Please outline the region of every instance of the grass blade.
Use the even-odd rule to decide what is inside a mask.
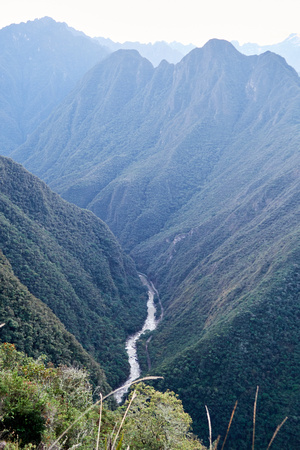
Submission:
[[[100,392],[100,403],[99,420],[98,432],[97,439],[96,450],[100,449],[99,448],[100,433],[101,427],[102,411],[102,405],[103,407],[102,399],[102,395]]]
[[[117,433],[113,443],[113,449],[114,449],[118,436],[121,430],[126,417],[131,405],[133,401],[136,397],[136,392],[135,390],[130,401],[120,424],[120,426]]]
[[[208,421],[209,429],[209,440],[210,444],[209,449],[212,450],[212,432],[210,416],[209,411],[207,406],[205,405]]]
[[[218,445],[221,437],[219,434],[218,436],[214,446],[213,450],[217,450]]]
[[[252,445],[252,450],[254,450],[255,440],[255,434],[256,416],[257,400],[258,396],[259,386],[257,386],[255,398],[253,414],[253,428]]]
[[[278,425],[271,439],[267,448],[267,450],[270,448],[276,436],[280,429],[286,421],[288,418],[289,417],[284,417],[286,418],[282,421],[280,425]]]
[[[226,434],[221,450],[223,450],[228,436],[229,431],[231,427],[232,421],[237,407],[238,401],[236,401],[231,415],[227,430]]]

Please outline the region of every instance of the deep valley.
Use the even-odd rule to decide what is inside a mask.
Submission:
[[[201,48],[195,48],[175,64],[163,61],[155,67],[135,50],[109,51],[91,39],[47,18],[0,30],[0,40],[8,51],[0,53],[2,76],[0,91],[2,126],[0,130],[0,242],[1,288],[0,321],[6,323],[1,332],[1,341],[15,343],[17,349],[37,358],[42,352],[55,364],[77,364],[90,370],[94,384],[101,384],[104,393],[126,381],[129,369],[125,348],[126,339],[141,328],[146,316],[147,291],[138,278],[138,271],[145,273],[158,289],[164,315],[147,346],[151,363],[150,374],[164,376],[153,385],[161,391],[171,390],[178,394],[185,410],[193,418],[193,430],[208,446],[205,404],[209,409],[213,426],[213,440],[225,436],[232,409],[237,399],[238,405],[225,449],[250,449],[254,396],[259,385],[256,448],[266,448],[278,423],[289,416],[271,448],[296,450],[300,442],[300,239],[300,79],[296,71],[280,56],[271,52],[247,56],[238,51],[227,41],[212,39]],[[143,375],[149,372],[145,351],[148,333],[139,341],[138,352]],[[20,62],[20,50],[27,63]]]

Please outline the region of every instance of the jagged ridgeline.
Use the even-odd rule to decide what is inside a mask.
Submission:
[[[3,330],[2,339],[10,338],[10,342],[15,342],[18,348],[26,350],[31,355],[36,356],[38,349],[43,350],[53,361],[58,362],[76,360],[75,355],[68,355],[72,348],[66,343],[66,349],[61,348],[62,337],[67,335],[65,331],[57,330],[57,344],[55,341],[57,322],[47,343],[47,334],[51,332],[50,325],[38,334],[37,331],[42,325],[35,327],[38,317],[44,313],[39,302],[39,311],[33,315],[34,306],[38,301],[30,296],[29,292],[47,305],[86,350],[105,370],[110,384],[114,386],[127,377],[128,363],[124,347],[126,336],[140,328],[146,314],[146,295],[131,260],[123,254],[119,245],[107,226],[92,213],[69,204],[51,191],[46,185],[11,160],[1,156],[0,163],[0,246],[3,253],[13,268],[14,274],[27,289],[26,301],[22,302],[23,294],[16,298],[12,298],[10,306],[1,308],[1,322],[7,322]],[[48,308],[44,307],[45,315],[41,322],[54,321],[53,316],[49,315]],[[3,289],[2,293],[4,305],[8,303]],[[12,295],[13,289],[8,292],[8,296]],[[68,334],[67,343],[72,338]]]
[[[299,214],[300,81],[297,73],[280,57],[270,52],[257,56],[243,56],[227,41],[211,40],[203,48],[193,50],[175,66],[164,61],[156,68],[134,51],[117,51],[88,72],[75,89],[41,126],[11,155],[43,179],[66,199],[91,210],[107,223],[139,265],[157,285],[164,307],[164,317],[148,346],[154,373],[166,376],[162,387],[176,390],[194,421],[194,429],[202,437],[208,435],[204,404],[208,405],[212,417],[214,438],[220,433],[224,436],[234,402],[238,398],[239,404],[227,445],[232,449],[248,449],[251,445],[253,403],[256,387],[260,386],[257,420],[257,448],[266,448],[273,432],[286,414],[289,418],[273,447],[297,449],[300,440],[299,429],[300,343],[299,318]]]

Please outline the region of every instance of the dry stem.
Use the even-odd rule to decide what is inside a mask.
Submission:
[[[253,428],[252,445],[252,450],[254,450],[255,438],[255,430],[256,418],[256,414],[257,400],[258,396],[259,386],[257,386],[255,398],[253,414]]]

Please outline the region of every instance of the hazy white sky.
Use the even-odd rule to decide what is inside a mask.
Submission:
[[[0,0],[0,28],[13,23],[18,23],[46,16],[50,16],[57,21],[62,21],[92,37],[97,36],[108,37],[115,41],[123,42],[127,40],[145,42],[152,42],[160,40],[171,42],[175,40],[186,44],[191,43],[201,46],[211,38],[220,38],[228,40],[238,40],[241,44],[247,42],[255,42],[262,45],[280,42],[286,38],[292,33],[300,33],[300,0]]]

